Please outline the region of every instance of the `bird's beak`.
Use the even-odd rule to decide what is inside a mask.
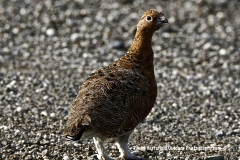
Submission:
[[[166,17],[165,16],[161,16],[161,18],[160,16],[156,24],[158,27],[158,25],[162,25],[164,23],[168,23],[168,21]]]
[[[168,23],[168,21],[166,17],[162,16],[161,15],[159,22],[164,23]]]

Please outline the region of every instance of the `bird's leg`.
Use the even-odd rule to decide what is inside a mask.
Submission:
[[[93,137],[96,148],[98,152],[98,159],[101,160],[115,160],[111,158],[110,158],[107,153],[107,152],[104,147],[103,143],[99,138],[95,137]]]
[[[136,155],[139,153],[137,152],[132,152],[132,154],[128,147],[127,144],[128,146],[128,141],[129,137],[134,130],[134,129],[125,134],[115,139],[117,143],[117,145],[121,154],[120,157],[124,158],[125,159],[143,159],[134,155]]]

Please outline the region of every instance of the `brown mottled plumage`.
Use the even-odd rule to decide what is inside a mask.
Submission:
[[[122,157],[126,159],[141,159],[133,155],[129,150],[127,146],[129,136],[137,125],[146,118],[153,106],[157,95],[157,87],[154,74],[153,59],[153,53],[151,45],[152,34],[164,24],[162,23],[169,23],[162,13],[156,10],[151,9],[146,11],[145,11],[138,24],[135,38],[127,53],[118,60],[107,66],[89,75],[80,88],[77,96],[71,107],[69,115],[67,127],[64,133],[68,141],[84,138],[94,137],[95,144],[98,151],[99,159],[112,159],[109,158],[103,145],[103,141],[110,138],[115,139],[118,144]]]

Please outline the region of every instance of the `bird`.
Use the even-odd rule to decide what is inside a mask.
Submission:
[[[129,136],[134,132],[134,128],[145,119],[153,107],[157,96],[157,84],[155,79],[153,62],[154,58],[154,55],[151,44],[153,33],[162,27],[164,23],[168,23],[167,19],[162,12],[152,9],[148,9],[143,14],[137,25],[137,30],[133,41],[126,54],[114,62],[90,74],[80,87],[76,98],[72,104],[70,110],[66,128],[63,133],[67,141],[76,141],[82,138],[93,138],[98,154],[98,159],[111,160],[115,158],[109,157],[104,145],[107,140],[111,139],[115,140],[120,152],[120,158],[127,159],[142,159],[142,157],[138,157],[138,152],[131,152],[128,147]]]

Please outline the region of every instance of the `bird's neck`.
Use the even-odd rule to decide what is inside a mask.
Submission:
[[[144,33],[146,32],[139,30],[141,31],[137,31],[133,42],[128,51],[126,55],[126,56],[130,56],[135,59],[138,60],[145,62],[153,62],[154,53],[153,52],[151,45],[151,41],[153,33],[148,33],[150,32]]]

